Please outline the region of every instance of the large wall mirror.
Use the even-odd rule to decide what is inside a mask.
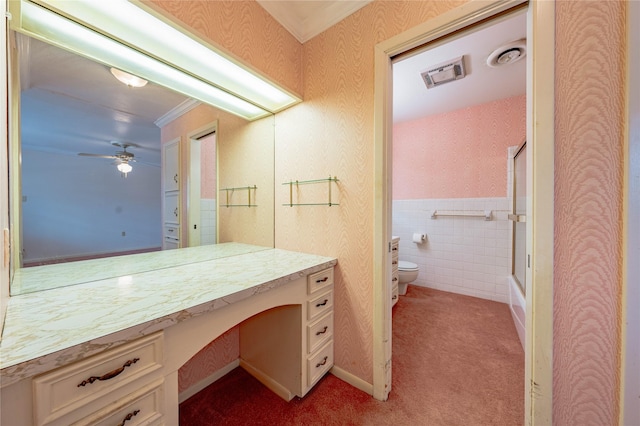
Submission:
[[[144,87],[130,87],[116,79],[108,64],[99,63],[19,33],[12,33],[10,38],[13,50],[12,83],[14,102],[19,102],[20,124],[11,128],[12,138],[19,140],[19,149],[13,149],[11,155],[21,155],[20,161],[10,161],[12,178],[19,176],[20,185],[11,185],[12,225],[19,227],[19,243],[12,255],[14,276],[33,268],[42,277],[55,268],[64,268],[67,285],[157,268],[155,263],[140,263],[131,272],[116,268],[102,271],[100,276],[85,277],[76,266],[93,260],[118,257],[125,264],[133,264],[132,257],[162,250],[167,227],[164,220],[163,153],[167,143],[177,142],[178,171],[181,183],[178,201],[180,248],[228,241],[270,247],[274,246],[274,115],[249,121],[206,104],[197,102],[150,81]],[[12,286],[11,295],[40,290],[38,286]],[[203,259],[174,254],[172,262],[191,262]],[[194,238],[193,227],[203,230],[202,239]],[[196,165],[200,170],[196,174],[189,169]],[[190,214],[196,208],[199,214]]]

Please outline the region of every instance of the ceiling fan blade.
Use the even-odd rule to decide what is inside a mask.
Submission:
[[[78,153],[79,156],[93,157],[100,158],[106,158],[110,159],[117,158],[116,156],[110,155],[95,154],[87,153]]]

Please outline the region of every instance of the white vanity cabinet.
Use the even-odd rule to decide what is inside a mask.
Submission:
[[[307,285],[309,299],[307,303],[308,308],[307,337],[306,359],[307,383],[303,390],[303,395],[307,393],[315,384],[333,365],[333,333],[334,329],[333,314],[333,267],[308,276]]]
[[[34,422],[37,426],[72,425],[122,424],[126,420],[127,426],[139,424],[160,424],[164,414],[163,384],[163,336],[161,332],[142,338],[83,360],[37,376],[32,380]]]
[[[392,308],[398,302],[399,296],[399,292],[398,288],[399,282],[399,273],[398,269],[399,255],[399,239],[395,237],[392,241],[391,247],[392,279],[391,277],[392,299]]]
[[[303,397],[333,365],[334,307],[334,266],[338,259],[255,246],[255,251],[131,274],[126,282],[126,298],[119,277],[98,280],[69,287],[69,298],[81,293],[100,294],[89,306],[70,308],[68,297],[51,298],[46,292],[34,292],[10,299],[0,349],[0,424],[11,426],[110,425],[177,425],[179,421],[178,370],[204,347],[233,327],[239,326],[240,352],[239,364],[286,401],[296,396]],[[202,254],[214,250],[211,245],[176,251],[173,255],[188,254],[189,259],[199,259]],[[151,264],[162,264],[168,253],[156,252],[144,257]],[[254,268],[245,275],[236,272],[248,265]],[[186,277],[190,286],[175,286]],[[233,244],[226,248],[231,252],[240,248]]]
[[[273,391],[286,400],[290,400],[295,396],[303,397],[333,365],[334,356],[333,347],[334,324],[333,319],[333,268],[328,268],[299,280],[294,285],[301,293],[304,303],[300,304],[282,306],[256,315],[241,324],[240,337],[241,366]],[[293,367],[298,365],[296,374],[292,374]]]

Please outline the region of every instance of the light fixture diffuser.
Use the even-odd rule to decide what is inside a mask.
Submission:
[[[132,171],[132,166],[127,162],[122,162],[117,165],[117,169],[126,176],[127,174],[128,173]]]
[[[130,87],[140,88],[145,86],[148,82],[148,81],[131,74],[112,67],[110,69],[111,74],[119,81],[124,84]]]

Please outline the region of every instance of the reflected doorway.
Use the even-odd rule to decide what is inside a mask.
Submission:
[[[189,178],[188,201],[188,247],[216,244],[217,240],[217,212],[216,208],[217,186],[216,148],[217,138],[216,129],[218,124],[213,124],[189,137]]]

